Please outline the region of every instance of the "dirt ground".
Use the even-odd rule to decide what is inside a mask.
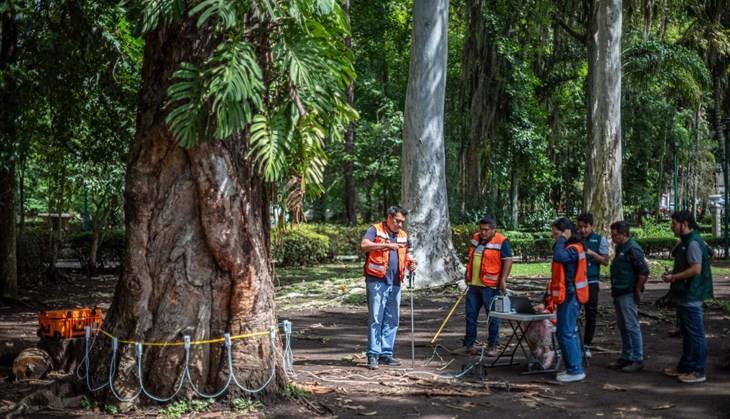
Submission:
[[[662,368],[675,364],[681,351],[681,339],[667,336],[674,323],[673,310],[653,303],[666,293],[666,285],[655,279],[650,280],[641,307],[646,369],[635,375],[608,370],[606,366],[619,355],[620,339],[615,329],[613,309],[607,283],[602,283],[598,329],[594,344],[598,347],[589,363],[585,382],[563,385],[553,380],[555,375],[520,375],[527,368],[521,353],[516,358],[521,365],[487,369],[485,377],[473,372],[460,379],[449,379],[476,358],[451,354],[442,346],[436,358],[430,340],[456,298],[456,289],[419,291],[414,296],[415,342],[415,368],[411,369],[410,314],[409,294],[404,288],[396,355],[404,364],[400,367],[383,367],[373,372],[366,369],[366,307],[363,303],[319,308],[281,302],[279,318],[293,321],[294,382],[306,392],[302,397],[268,403],[255,417],[381,417],[468,418],[495,414],[501,417],[659,417],[730,418],[730,370],[728,363],[730,352],[730,318],[720,305],[730,301],[730,278],[715,276],[715,298],[705,309],[705,323],[709,351],[706,384],[685,385],[661,374]],[[21,398],[51,384],[53,379],[16,382],[8,381],[12,359],[23,348],[36,345],[37,310],[98,304],[102,309],[108,308],[116,281],[114,275],[89,279],[79,276],[73,281],[29,289],[23,296],[23,304],[0,305],[0,415],[12,412]],[[463,302],[440,337],[438,343],[452,349],[460,346],[464,328]],[[22,417],[113,417],[98,411],[80,407],[48,408]],[[524,294],[544,288],[544,280],[513,278],[510,286]],[[212,405],[207,412],[189,414],[189,417],[243,417],[226,406]],[[159,414],[158,408],[123,415],[129,417],[153,417]],[[504,322],[501,328],[502,342],[506,342],[511,329]],[[485,340],[486,323],[481,317],[479,339]]]

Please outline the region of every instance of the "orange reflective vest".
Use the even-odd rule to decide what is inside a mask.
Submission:
[[[382,279],[385,278],[389,264],[390,250],[375,250],[369,252],[367,255],[364,268],[365,274],[369,276]],[[398,254],[399,281],[403,281],[404,273],[408,260],[407,233],[401,229],[397,234],[396,241],[399,245]],[[376,236],[373,243],[391,243],[385,223],[379,223],[372,226],[376,232]]]
[[[589,291],[587,273],[587,262],[585,248],[582,244],[574,243],[566,247],[569,249],[574,248],[578,254],[578,262],[574,280],[575,284],[577,301],[581,304],[587,303],[589,298]],[[566,284],[565,269],[563,264],[553,261],[552,264],[552,275],[548,291],[548,304],[555,306],[562,304],[565,300],[566,296]]]
[[[479,276],[482,283],[488,287],[496,287],[498,284],[498,280],[502,270],[501,249],[503,242],[508,239],[500,233],[497,232],[488,243],[485,244],[483,250]],[[466,271],[466,281],[469,285],[472,280],[472,265],[474,254],[480,243],[480,238],[479,233],[475,233],[472,238],[469,253],[469,258]]]

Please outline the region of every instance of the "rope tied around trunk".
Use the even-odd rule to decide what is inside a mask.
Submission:
[[[108,386],[114,397],[121,402],[132,402],[142,394],[155,401],[162,402],[167,402],[173,399],[179,393],[183,386],[186,378],[193,392],[202,398],[217,398],[228,390],[232,382],[242,391],[253,394],[259,393],[269,385],[275,376],[277,355],[282,358],[285,372],[290,377],[294,376],[291,343],[292,323],[286,320],[280,323],[284,339],[284,346],[283,353],[276,345],[277,326],[271,326],[268,331],[255,332],[231,336],[228,332],[221,338],[194,341],[186,334],[182,342],[143,342],[120,339],[94,325],[94,330],[100,330],[102,334],[112,340],[112,351],[109,368],[108,381],[100,385],[93,385],[90,376],[90,352],[96,340],[96,334],[91,338],[91,327],[85,326],[85,347],[84,356],[76,372],[77,377],[84,380],[89,391],[94,392],[104,389]],[[165,397],[153,395],[146,389],[142,379],[143,375],[142,366],[143,362],[144,346],[162,347],[175,346],[182,346],[184,350],[184,367],[171,395]],[[249,388],[243,385],[236,376],[233,370],[232,341],[237,340],[256,337],[269,335],[271,347],[271,372],[263,384],[256,388]],[[189,363],[190,357],[190,350],[193,345],[215,344],[223,342],[226,352],[226,358],[228,369],[228,376],[222,388],[211,394],[204,393],[194,384],[191,376]],[[139,388],[132,396],[126,397],[120,395],[114,387],[114,377],[117,367],[117,357],[120,344],[134,345],[137,378],[139,383]],[[81,370],[82,366],[85,370],[82,376]]]

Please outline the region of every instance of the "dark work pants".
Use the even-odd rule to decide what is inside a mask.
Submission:
[[[584,345],[589,346],[592,344],[596,326],[598,311],[598,299],[600,287],[600,283],[589,283],[589,301],[584,305],[585,309],[585,320],[584,341]]]

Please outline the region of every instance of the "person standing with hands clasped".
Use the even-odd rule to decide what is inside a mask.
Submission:
[[[621,336],[622,344],[621,356],[616,362],[609,364],[609,368],[616,369],[629,373],[638,372],[643,368],[643,342],[639,319],[639,305],[642,293],[649,274],[649,269],[646,263],[643,250],[630,236],[630,231],[628,223],[620,221],[612,223],[610,227],[612,241],[615,245],[615,256],[610,266],[611,284],[611,292],[616,313],[616,324]]]
[[[586,248],[587,262],[587,271],[589,291],[589,301],[584,305],[585,315],[585,323],[583,344],[584,352],[587,359],[591,357],[591,346],[595,331],[598,314],[598,306],[600,287],[600,277],[601,265],[608,265],[609,259],[609,247],[607,239],[593,230],[594,220],[591,213],[582,213],[577,218],[578,231]]]
[[[496,220],[494,216],[487,215],[480,219],[478,225],[479,231],[473,234],[469,250],[469,259],[467,264],[465,282],[468,287],[466,291],[466,305],[465,309],[466,329],[462,349],[457,352],[473,355],[479,353],[474,347],[477,335],[477,319],[483,306],[489,318],[492,300],[497,296],[506,292],[506,280],[510,273],[512,265],[512,248],[508,239],[496,230]],[[497,347],[499,340],[499,320],[490,318],[488,326],[487,356],[496,356],[498,352]],[[460,284],[460,290],[465,286]]]
[[[582,346],[577,333],[577,319],[581,304],[585,304],[588,300],[589,296],[587,277],[587,265],[585,248],[572,222],[566,218],[561,218],[552,223],[552,238],[556,240],[553,250],[552,273],[546,300],[549,312],[556,306],[557,316],[557,332],[558,342],[565,361],[566,371],[558,374],[556,379],[561,382],[574,382],[584,380],[586,376],[582,363]]]
[[[676,367],[669,367],[664,370],[665,375],[676,377],[682,383],[697,383],[706,381],[705,371],[707,352],[707,346],[702,315],[702,305],[704,300],[713,297],[712,273],[710,267],[710,257],[708,247],[699,234],[698,226],[692,214],[686,210],[672,213],[671,227],[673,234],[681,239],[673,250],[674,264],[672,271],[662,274],[662,280],[670,284],[669,298],[675,303],[679,326],[683,341],[682,355]]]
[[[407,210],[397,206],[393,206],[388,209],[386,221],[371,226],[364,235],[360,247],[366,255],[364,270],[366,280],[368,309],[368,369],[377,369],[380,363],[391,366],[397,366],[401,363],[393,356],[395,343],[399,322],[401,291],[401,283],[404,278],[406,268],[411,271],[415,270],[416,264],[408,252],[409,246],[407,234],[402,228],[408,214]]]

